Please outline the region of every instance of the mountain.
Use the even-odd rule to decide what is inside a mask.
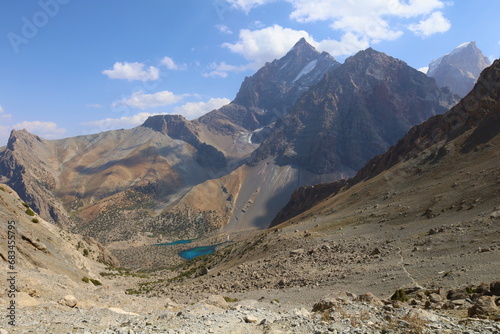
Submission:
[[[285,56],[265,65],[253,75],[245,78],[235,99],[228,105],[200,117],[198,121],[217,131],[226,131],[241,128],[252,131],[267,126],[283,115],[287,113],[289,108],[312,86],[321,80],[326,73],[340,66],[338,62],[326,52],[320,53],[302,37]]]
[[[400,138],[414,125],[424,121],[431,116],[445,112],[457,101],[449,91],[439,89],[434,80],[398,60],[369,48],[350,58],[345,63],[329,72],[297,101],[287,114],[270,127],[268,135],[254,152],[248,162],[222,178],[210,180],[196,186],[170,209],[178,211],[190,207],[203,208],[203,212],[214,212],[226,222],[225,230],[231,231],[252,228],[264,228],[287,202],[294,189],[300,186],[329,182],[354,175],[373,155],[384,152]]]
[[[304,40],[300,40],[284,57],[267,64],[251,77],[246,79],[233,102],[192,122],[175,115],[152,116],[136,128],[56,140],[46,140],[25,131],[13,131],[6,147],[0,149],[0,181],[9,185],[43,218],[78,233],[92,237],[110,247],[123,247],[122,240],[129,240],[136,244],[152,244],[168,239],[196,238],[221,229],[236,231],[251,228],[264,228],[287,202],[295,189],[301,186],[329,182],[354,175],[364,163],[396,142],[411,126],[445,110],[456,101],[450,93],[439,89],[433,80],[396,59],[370,49],[359,53],[340,65],[328,54],[318,52]]]
[[[399,139],[414,125],[422,122],[431,116],[445,112],[456,102],[451,93],[438,89],[433,80],[402,62],[370,48],[347,59],[343,65],[328,73],[321,81],[302,96],[289,113],[282,118],[275,126],[272,133],[252,155],[251,166],[271,157],[280,165],[296,165],[318,175],[340,170],[357,171],[372,157],[385,151]]]
[[[363,187],[373,189],[385,199],[395,196],[421,196],[421,202],[417,206],[427,205],[428,199],[439,197],[442,203],[426,212],[426,215],[440,215],[438,207],[446,212],[459,210],[464,207],[474,208],[476,203],[489,202],[500,195],[498,147],[500,141],[500,58],[482,72],[472,91],[454,107],[445,114],[434,116],[422,124],[414,126],[407,134],[385,153],[372,158],[352,179],[310,187],[302,187],[293,194],[290,201],[280,212],[270,226],[274,226],[321,204],[323,208],[333,205],[336,198],[344,198],[351,189]],[[443,184],[450,185],[450,190],[444,186],[436,187]],[[379,184],[380,190],[375,187],[373,183]],[[468,170],[465,178],[463,170]],[[439,196],[439,190],[445,192]],[[372,193],[371,198],[378,197]],[[495,206],[494,200],[490,205]]]
[[[490,62],[477,47],[475,42],[469,42],[461,45],[456,48],[450,53],[431,62],[429,68],[427,75],[435,79],[439,87],[448,87],[452,92],[458,94],[461,98],[470,92],[478,78],[482,70],[490,65]]]
[[[74,282],[81,282],[83,276],[96,279],[100,278],[99,273],[107,265],[119,266],[119,262],[100,244],[91,238],[81,236],[70,233],[51,224],[33,212],[26,203],[22,201],[18,194],[5,184],[0,184],[0,219],[4,222],[0,235],[0,240],[5,247],[0,248],[0,263],[6,264],[9,258],[8,253],[13,248],[7,248],[7,241],[15,241],[16,262],[14,271],[23,276],[22,287],[29,287],[33,292],[37,289],[44,289],[42,277],[49,275],[56,275],[64,279],[69,279]],[[11,230],[8,222],[13,222]],[[48,285],[56,285],[45,282]]]

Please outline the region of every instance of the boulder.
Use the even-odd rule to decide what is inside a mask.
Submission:
[[[500,296],[500,281],[495,281],[490,284],[490,293],[494,296]]]
[[[499,311],[500,312],[499,308],[495,303],[495,298],[491,296],[481,296],[477,301],[468,311],[468,316],[483,319],[495,318],[499,316]]]
[[[59,304],[73,308],[76,307],[77,303],[77,299],[72,295],[65,295],[59,302]]]
[[[384,306],[384,303],[378,298],[372,294],[373,293],[368,292],[357,297],[356,300],[357,301],[370,305],[375,306]]]

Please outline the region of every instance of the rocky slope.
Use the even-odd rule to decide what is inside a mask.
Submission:
[[[450,93],[440,90],[431,79],[400,61],[372,49],[368,49],[348,58],[343,65],[328,74],[298,101],[291,111],[278,122],[270,135],[252,155],[251,165],[255,165],[271,156],[280,165],[296,165],[317,174],[321,174],[343,169],[358,170],[372,157],[385,151],[407,132],[414,125],[422,122],[431,116],[444,112],[457,102]]]
[[[302,38],[285,56],[265,65],[253,75],[245,78],[236,97],[229,105],[200,117],[197,121],[206,125],[211,129],[217,132],[233,132],[237,129],[243,129],[252,131],[269,125],[288,112],[289,108],[297,101],[304,92],[321,80],[324,75],[341,65],[335,59],[326,52],[320,53]]]
[[[298,213],[305,211],[326,198],[344,189],[352,187],[366,180],[388,171],[396,165],[412,159],[416,160],[426,150],[431,150],[432,154],[423,162],[435,164],[441,161],[450,151],[448,147],[450,142],[461,140],[461,148],[452,151],[460,150],[456,154],[469,159],[468,153],[483,147],[497,137],[500,131],[499,123],[500,115],[500,61],[496,60],[493,65],[483,71],[478,81],[471,92],[454,107],[445,114],[432,117],[425,122],[412,128],[396,145],[390,148],[387,152],[372,159],[360,170],[354,178],[316,187],[303,188],[296,191],[291,200],[274,221],[274,225],[290,218]],[[470,164],[474,164],[473,159]]]
[[[470,92],[478,78],[482,70],[490,65],[490,62],[477,47],[475,42],[469,42],[461,45],[456,48],[450,53],[442,57],[432,61],[429,65],[428,76],[433,77],[440,87],[448,87],[454,93],[462,97]]]

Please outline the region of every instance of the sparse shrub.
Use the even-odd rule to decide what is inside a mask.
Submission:
[[[88,283],[90,282],[90,279],[87,277],[83,277],[82,280],[83,282]]]
[[[22,205],[29,209],[29,206],[26,202],[22,202]]]
[[[31,221],[34,223],[39,223],[40,222],[39,219],[35,218],[34,217]]]
[[[404,290],[403,289],[399,289],[391,296],[391,300],[395,300],[403,302],[407,302],[409,299],[406,294]]]
[[[103,284],[98,280],[94,279],[90,279],[90,282],[92,282],[94,286],[100,286]]]
[[[0,187],[0,190],[6,192],[6,190],[2,187]]]
[[[28,207],[25,212],[27,214],[30,216],[34,216],[35,214],[33,210],[32,210]]]
[[[89,251],[86,249],[83,250],[83,254],[86,258],[89,254]]]
[[[237,302],[240,300],[237,298],[233,298],[225,296],[224,297],[225,301],[229,303],[229,302],[233,303],[231,302]]]

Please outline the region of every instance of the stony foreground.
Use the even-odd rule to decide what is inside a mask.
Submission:
[[[122,307],[106,307],[105,304],[112,305],[114,301],[109,299],[106,303],[91,305],[87,302],[80,305],[74,297],[68,296],[58,302],[51,302],[21,308],[18,312],[18,324],[14,327],[0,329],[0,334],[19,333],[48,333],[52,334],[65,333],[122,333],[126,334],[139,333],[386,333],[500,333],[500,322],[486,319],[467,318],[459,305],[451,311],[424,310],[417,302],[382,301],[369,293],[359,296],[344,291],[333,296],[327,296],[308,309],[264,298],[259,300],[227,301],[223,296],[213,295],[197,303],[190,305],[180,305],[167,298],[119,297],[114,302]],[[427,308],[446,304],[432,301],[439,299],[438,294],[429,294]],[[500,316],[496,307],[489,319]],[[421,298],[417,292],[414,301]],[[487,296],[493,300],[498,297]]]

